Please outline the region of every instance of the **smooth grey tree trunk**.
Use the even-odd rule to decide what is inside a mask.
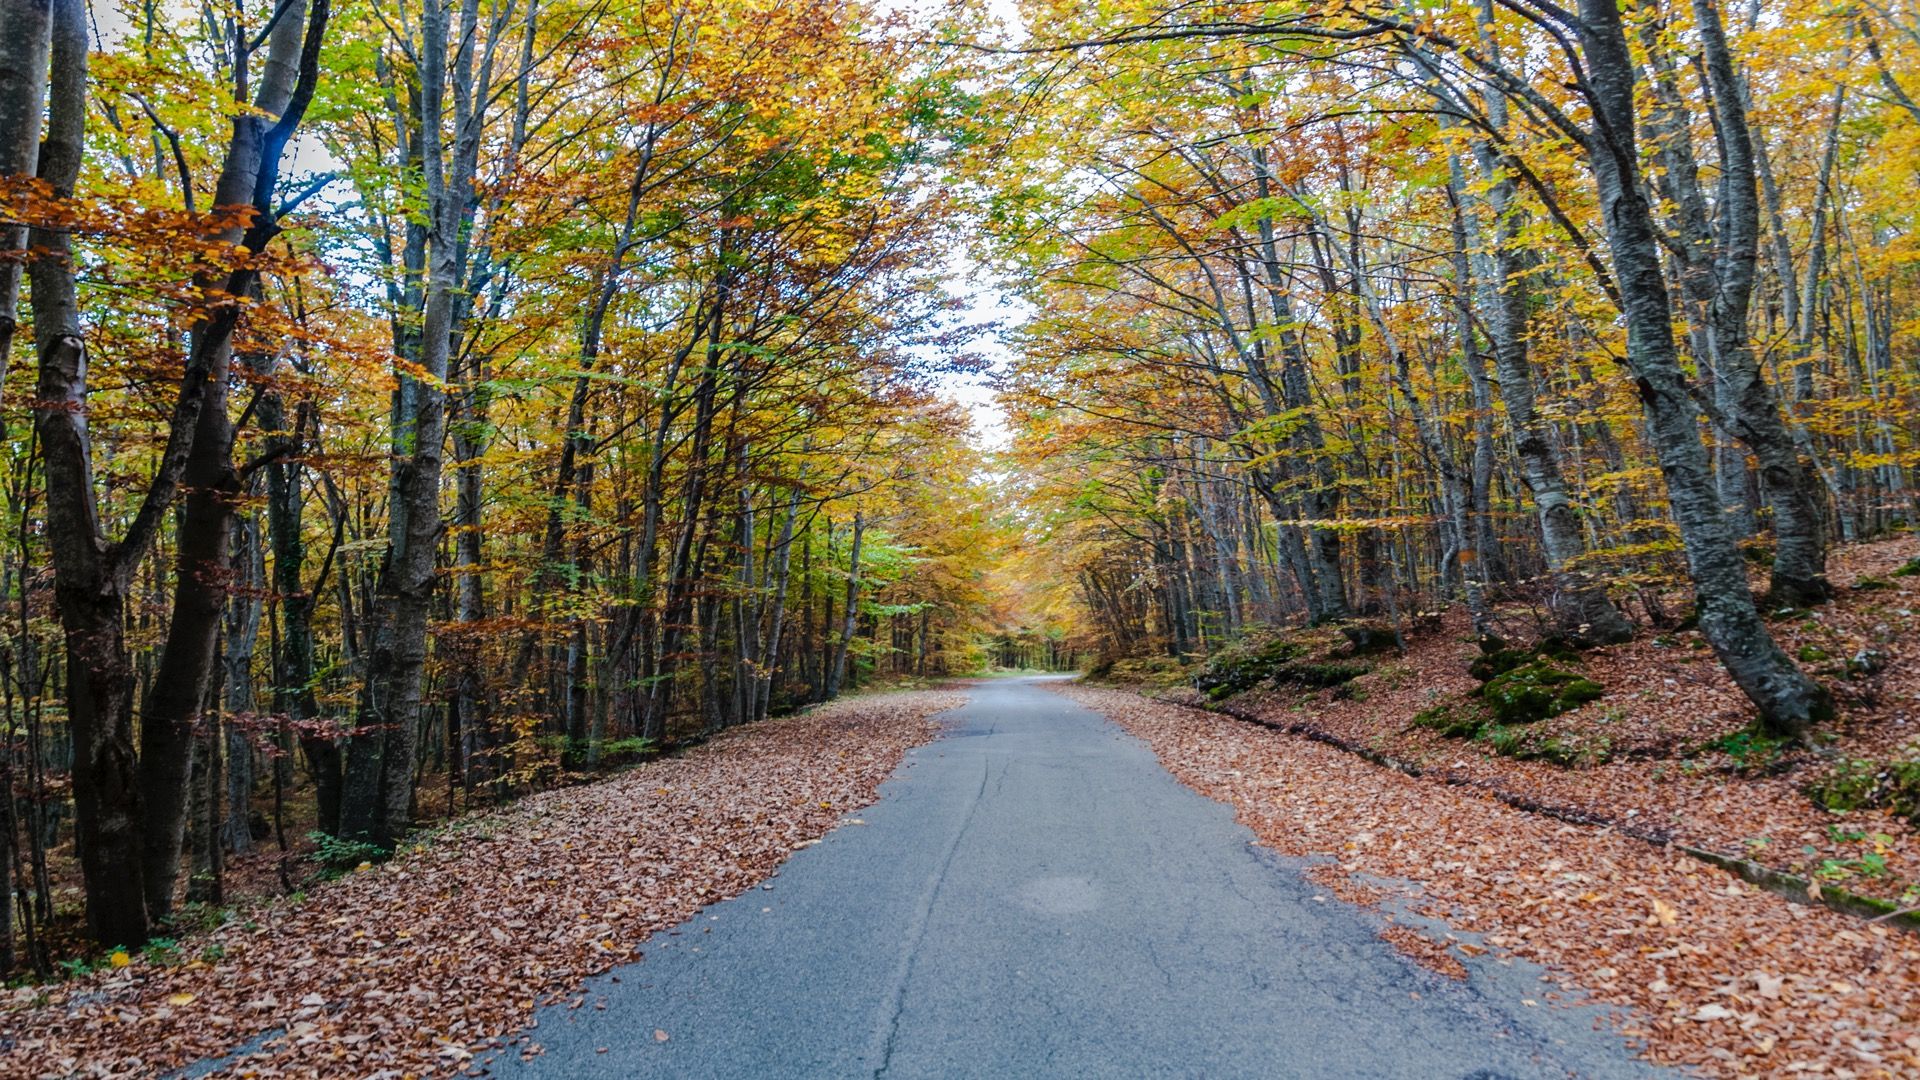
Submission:
[[[1587,91],[1596,119],[1586,145],[1602,207],[1616,284],[1621,294],[1628,333],[1628,363],[1640,395],[1648,433],[1667,484],[1671,513],[1680,530],[1696,595],[1696,610],[1702,631],[1733,678],[1758,708],[1762,722],[1770,731],[1795,738],[1832,713],[1831,696],[1787,659],[1761,620],[1747,582],[1744,559],[1724,523],[1697,420],[1698,410],[1687,384],[1672,334],[1671,306],[1651,212],[1640,178],[1634,132],[1634,68],[1615,0],[1580,0],[1578,34],[1588,68]]]
[[[444,460],[448,411],[444,383],[464,301],[460,232],[471,210],[498,28],[485,35],[485,53],[476,82],[474,50],[481,33],[479,0],[463,0],[453,71],[447,67],[451,13],[444,0],[427,0],[420,13],[418,141],[429,216],[426,239],[427,279],[416,359],[426,378],[401,377],[393,415],[393,462],[389,486],[389,548],[378,577],[356,727],[347,742],[340,816],[340,835],[390,848],[410,828],[413,773],[420,729],[430,610],[440,529],[439,492]],[[453,91],[451,162],[446,152],[447,92]],[[496,15],[503,23],[511,9]]]
[[[0,183],[35,175],[38,156],[48,73],[52,6],[50,0],[5,0],[0,3]],[[5,379],[6,358],[10,357],[17,330],[18,294],[25,260],[11,254],[24,250],[27,230],[19,224],[0,225],[0,250],[10,256],[0,260],[0,381]]]

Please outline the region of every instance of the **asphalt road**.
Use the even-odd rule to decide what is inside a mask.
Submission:
[[[509,1053],[493,1067],[508,1077],[1260,1077],[1471,1078],[1650,1076],[1617,1037],[1596,1029],[1594,1009],[1549,1007],[1536,971],[1483,958],[1463,985],[1409,963],[1376,936],[1378,916],[1337,902],[1262,848],[1226,809],[1177,784],[1143,746],[1101,717],[1027,680],[978,685],[966,707],[947,714],[948,735],[914,752],[874,805],[789,861],[765,888],[717,905],[647,946],[643,959],[589,983],[586,1007],[543,1009],[534,1036],[545,1052],[526,1065]]]

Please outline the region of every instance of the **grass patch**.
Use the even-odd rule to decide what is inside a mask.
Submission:
[[[386,860],[392,856],[393,851],[372,843],[336,837],[321,831],[312,831],[307,836],[316,844],[314,859],[329,879],[337,878],[345,874]]]
[[[1716,751],[1729,755],[1737,769],[1744,771],[1769,768],[1792,746],[1791,741],[1770,735],[1756,727],[1744,727],[1705,744],[1701,750]]]

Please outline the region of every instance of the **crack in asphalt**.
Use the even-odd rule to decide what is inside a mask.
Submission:
[[[873,1080],[880,1080],[890,1067],[909,985],[930,917],[956,853],[985,796],[988,779],[992,771],[992,759],[983,759],[980,782],[957,828],[948,842],[942,859],[924,891],[890,988],[888,1015],[876,1033],[885,1030],[884,1039],[878,1053],[879,1062],[872,1073]]]

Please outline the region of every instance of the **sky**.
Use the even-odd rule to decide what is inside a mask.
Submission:
[[[949,290],[963,301],[962,324],[982,328],[966,346],[967,351],[987,360],[992,370],[1001,370],[1013,354],[1000,339],[1000,334],[1026,320],[1027,306],[996,287],[989,273],[968,257],[965,251],[957,248],[948,263],[946,277]],[[976,444],[987,450],[1004,450],[1012,439],[1005,412],[999,407],[985,375],[955,374],[941,376],[938,389],[942,395],[966,407],[972,417]],[[986,9],[1015,38],[1023,36],[1017,0],[986,0]],[[884,6],[930,22],[934,12],[945,6],[943,0],[882,0]]]

